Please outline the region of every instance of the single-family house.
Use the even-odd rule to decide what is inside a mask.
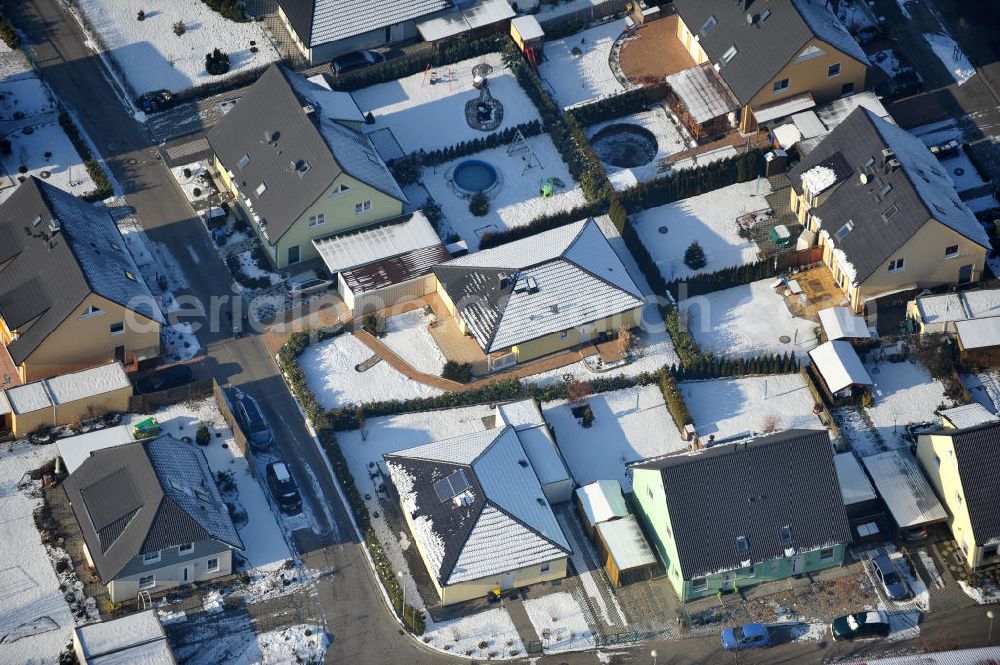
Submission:
[[[689,453],[670,455],[638,462],[632,466],[636,511],[667,572],[668,579],[682,602],[763,582],[840,566],[851,535],[834,463],[829,435],[823,430],[790,430],[730,444],[722,444]]]
[[[640,324],[644,302],[642,293],[594,220],[590,219],[571,224],[526,238],[454,259],[434,267],[438,293],[462,332],[473,337],[488,358],[490,369],[499,369],[589,342],[595,342]]]
[[[35,177],[29,177],[0,207],[0,341],[23,383],[117,361],[134,368],[139,363],[160,356],[160,329],[164,319],[108,210],[90,204]]]
[[[508,425],[386,454],[384,458],[406,522],[443,606],[485,596],[496,589],[507,590],[565,577],[571,548],[559,525],[514,427]]]
[[[319,257],[311,242],[314,238],[400,216],[406,198],[368,137],[360,131],[360,112],[349,93],[334,91],[304,78],[281,65],[271,65],[223,118],[208,132],[207,139],[214,154],[214,168],[240,213],[249,221],[276,269]]]
[[[202,451],[194,446],[165,435],[153,439],[96,450],[64,481],[63,486],[83,536],[85,559],[107,586],[111,601],[116,603],[135,598],[139,592],[153,593],[230,574],[233,568],[232,549],[243,549],[243,544],[216,485],[213,474]]]
[[[996,478],[996,466],[1000,450],[1000,422],[990,422],[962,429],[945,429],[918,437],[917,458],[947,511],[949,527],[971,570],[1000,563],[1000,491],[1000,485]]]
[[[817,242],[824,248],[823,260],[855,312],[860,312],[868,301],[904,291],[974,282],[981,278],[990,239],[969,208],[961,201],[947,172],[918,138],[860,106],[789,172],[792,209],[805,227],[803,238],[810,247]]]
[[[739,128],[745,132],[754,131],[760,125],[812,108],[818,104],[864,89],[869,62],[864,52],[823,0],[676,0],[674,6],[678,13],[677,36],[697,65],[708,63],[711,67],[702,69],[699,75],[723,81],[737,101]]]

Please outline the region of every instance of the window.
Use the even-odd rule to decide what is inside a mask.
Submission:
[[[871,169],[874,165],[876,160],[872,157],[869,158],[869,159],[865,161],[864,166],[867,169]]]
[[[143,554],[143,563],[147,564],[159,562],[161,558],[159,550],[155,552],[150,552]]]
[[[109,241],[109,246],[114,250],[119,252],[124,253],[124,251],[120,244],[114,241]]]
[[[325,213],[322,213],[309,217],[308,227],[316,227],[321,226],[325,224]]]
[[[945,258],[951,258],[958,255],[959,249],[959,245],[948,246],[945,250]]]
[[[792,544],[793,541],[792,532],[789,524],[780,528],[779,531],[781,542],[786,547]]]
[[[846,96],[854,93],[854,83],[850,82],[843,85],[841,91],[841,96]]]
[[[560,337],[561,341],[567,341],[569,338],[569,333],[568,331],[564,331],[560,333]]]
[[[690,582],[692,592],[693,591],[704,591],[707,587],[707,582],[706,578],[693,578]]]
[[[847,236],[854,227],[853,220],[850,220],[842,226],[835,234],[836,241],[840,241]]]
[[[833,78],[839,76],[841,69],[841,63],[837,63],[831,64],[828,68],[828,78]]]
[[[194,543],[185,543],[187,544],[182,544],[178,546],[178,554],[187,554],[192,552],[194,548]]]
[[[835,549],[833,548],[825,548],[820,550],[820,561],[828,561],[834,559]]]
[[[467,490],[471,487],[463,469],[460,469],[442,479],[435,482],[433,486],[436,493],[439,499],[442,503],[449,501]]]
[[[358,215],[362,214],[371,210],[372,206],[372,200],[366,200],[356,204],[355,207],[355,214]]]
[[[882,187],[882,188],[879,193],[880,195],[884,197],[885,196],[890,192],[892,188],[891,184],[887,183]]]
[[[664,529],[666,533],[669,538],[673,539],[673,536],[672,531],[669,525],[670,524],[664,524]]]
[[[882,217],[884,221],[889,221],[893,216],[899,212],[899,208],[894,204],[887,209],[882,213]]]
[[[734,44],[728,50],[723,53],[722,58],[723,62],[727,64],[735,58],[737,54],[737,50]]]
[[[80,319],[86,318],[91,316],[95,316],[103,313],[103,310],[93,305],[91,305],[80,315]]]
[[[550,563],[546,562],[540,568],[540,574],[544,575],[545,574],[549,573],[550,569]]]
[[[250,162],[250,157],[248,153],[244,153],[242,157],[238,161],[238,167],[241,169],[246,167]]]
[[[113,335],[123,334],[125,330],[123,322],[115,322],[117,323],[112,323],[109,327],[110,334]]]
[[[888,266],[888,273],[894,273],[901,272],[904,268],[904,259],[902,258],[891,260]]]
[[[218,558],[211,558],[207,560],[207,568],[208,572],[218,572],[220,569],[220,563]]]
[[[147,576],[140,576],[138,582],[138,588],[141,590],[148,589],[152,588],[156,586],[155,575],[149,575]]]
[[[653,491],[651,487],[647,485],[647,495],[649,499],[653,499],[654,497]]]
[[[717,19],[713,15],[708,18],[701,28],[700,33],[703,36],[708,34],[717,24]]]
[[[773,92],[776,93],[781,92],[788,89],[789,85],[789,79],[785,78],[786,79],[776,80],[773,85]]]
[[[814,45],[811,45],[803,50],[796,59],[796,62],[800,62],[824,55],[823,51]]]
[[[350,187],[344,184],[340,184],[340,185],[332,190],[330,194],[331,197],[335,197],[346,192],[350,191]]]
[[[738,552],[741,556],[748,554],[749,551],[747,539],[745,536],[738,536],[736,539],[736,547]]]
[[[262,181],[255,191],[257,197],[260,197],[267,189],[266,182]]]

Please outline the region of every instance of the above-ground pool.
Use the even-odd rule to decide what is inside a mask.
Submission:
[[[452,184],[462,193],[470,195],[478,193],[488,193],[499,184],[499,175],[495,168],[488,163],[480,160],[467,160],[458,164],[453,170],[451,176]]]
[[[591,137],[592,146],[601,161],[612,166],[623,168],[632,168],[649,164],[655,157],[658,150],[657,140],[651,131],[639,125],[623,123],[616,123],[603,128]]]

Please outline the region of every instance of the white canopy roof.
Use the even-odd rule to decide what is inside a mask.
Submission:
[[[414,211],[409,218],[398,221],[382,223],[314,239],[312,242],[331,273],[337,273],[376,261],[437,245],[441,242],[430,223],[422,213]]]
[[[867,339],[871,334],[865,321],[862,317],[854,315],[848,307],[832,307],[819,311],[819,318],[829,340],[848,338]]]
[[[856,352],[848,342],[840,340],[825,343],[809,352],[812,361],[823,378],[831,392],[835,393],[852,385],[873,385],[874,383],[862,364]]]
[[[599,480],[579,488],[576,491],[579,502],[591,525],[595,525],[615,518],[629,515],[619,482],[615,480]]]
[[[877,499],[877,495],[864,471],[852,452],[845,452],[834,456],[836,470],[845,506],[866,501]]]
[[[912,455],[907,450],[894,450],[862,458],[863,462],[899,528],[913,527],[946,520],[948,516]]]
[[[956,329],[962,348],[967,350],[991,347],[1000,345],[1000,317],[990,317],[981,319],[971,319],[956,322]]]
[[[599,523],[596,527],[619,571],[624,571],[640,567],[656,565],[656,558],[648,544],[634,515],[629,515],[623,518]]]

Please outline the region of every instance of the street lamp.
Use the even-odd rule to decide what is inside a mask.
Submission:
[[[657,655],[658,657],[657,651],[654,649],[650,651],[650,656],[652,657],[653,661],[653,665],[656,665]]]
[[[403,571],[398,571],[397,576],[399,579],[402,588],[401,611],[401,616],[403,621],[405,627],[405,595],[406,589],[404,575]]]
[[[986,614],[989,621],[988,636],[988,646],[992,646],[992,631],[993,621],[995,617],[995,614],[993,610],[988,610]]]

